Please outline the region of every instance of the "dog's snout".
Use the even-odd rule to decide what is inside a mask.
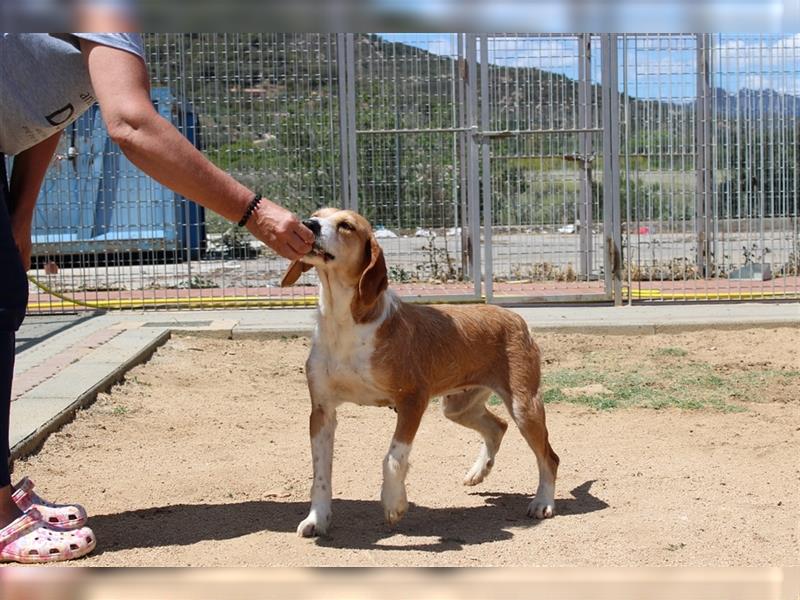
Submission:
[[[321,228],[320,224],[318,220],[314,218],[310,218],[302,221],[302,224],[312,231],[316,238],[320,235]]]

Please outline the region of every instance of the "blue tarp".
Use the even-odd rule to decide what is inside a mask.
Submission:
[[[127,159],[109,137],[98,108],[94,105],[64,132],[64,144],[58,148],[63,158],[54,162],[49,170],[37,202],[33,225],[33,255],[50,255],[150,251],[183,253],[188,250],[197,251],[205,245],[204,209],[168,189],[144,174]],[[167,88],[154,88],[152,92],[153,103],[160,114],[175,125],[196,147],[200,147],[199,132],[191,106],[177,102]]]

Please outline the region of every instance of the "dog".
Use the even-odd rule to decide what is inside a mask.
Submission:
[[[389,289],[385,257],[366,219],[353,211],[325,208],[303,222],[316,235],[312,251],[290,265],[280,285],[293,285],[304,271],[316,267],[320,283],[317,324],[305,370],[311,399],[310,432],[313,466],[310,513],[297,527],[298,536],[309,537],[327,534],[331,523],[331,477],[337,406],[344,402],[395,408],[397,418],[395,431],[383,463],[381,501],[387,523],[394,527],[408,510],[405,482],[413,440],[431,397],[442,397],[443,413],[448,419],[480,433],[484,443],[463,484],[476,486],[490,473],[508,424],[488,410],[485,403],[493,391],[499,396],[537,458],[539,482],[536,493],[526,510],[529,516],[540,519],[553,517],[555,483],[559,459],[549,444],[543,404],[540,393],[540,352],[523,319],[513,312],[491,305],[424,306],[403,302]]]

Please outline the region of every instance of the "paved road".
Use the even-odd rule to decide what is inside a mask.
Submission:
[[[61,269],[58,274],[47,276],[42,270],[35,273],[38,278],[60,291],[96,291],[201,288],[259,287],[277,285],[286,266],[286,261],[273,255],[249,260],[216,259],[165,264]],[[578,273],[580,268],[580,236],[575,234],[531,233],[497,234],[493,235],[494,277],[504,279],[535,278],[543,269],[557,273],[571,266]],[[461,244],[457,237],[439,235],[432,244],[427,238],[411,237],[381,240],[393,280],[401,281],[405,278],[427,279],[435,269],[446,270],[449,258],[454,269],[461,268]],[[665,266],[678,258],[693,262],[696,250],[693,233],[665,234],[633,236],[630,254],[636,264]],[[744,246],[750,248],[757,239],[757,234],[725,234],[724,241],[718,244],[716,252],[728,268],[745,264]],[[764,244],[770,251],[763,258],[772,265],[773,273],[779,273],[793,251],[790,240],[791,232],[769,232]],[[592,274],[600,275],[603,262],[602,235],[594,234],[592,240]],[[485,246],[481,244],[481,256],[485,256]]]

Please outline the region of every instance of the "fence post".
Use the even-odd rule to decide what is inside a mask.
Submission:
[[[706,278],[712,276],[714,271],[712,247],[713,230],[711,220],[713,216],[712,211],[713,181],[712,146],[713,134],[711,130],[712,93],[710,79],[711,75],[710,64],[710,34],[696,34],[697,56],[696,123],[695,155],[696,175],[695,225],[697,246],[696,261],[701,277]]]
[[[338,96],[340,165],[341,173],[341,204],[343,208],[349,207],[350,203],[349,174],[350,170],[349,163],[349,148],[347,131],[348,127],[347,115],[348,111],[347,88],[347,62],[345,58],[346,33],[336,33],[336,53]]]
[[[474,285],[474,292],[477,298],[481,296],[480,227],[479,163],[478,158],[478,152],[479,140],[477,135],[478,129],[478,84],[477,61],[477,34],[468,33],[466,37],[467,79],[465,87],[466,95],[466,124],[469,129],[467,136],[467,193],[469,234],[468,251],[471,262],[471,273]]]
[[[355,83],[354,34],[348,33],[337,33],[337,58],[340,142],[342,188],[342,207],[358,211],[357,174],[357,157],[355,115],[356,106]]]
[[[617,34],[602,34],[601,40],[603,143],[603,203],[604,225],[604,272],[606,293],[613,296],[615,306],[622,306],[622,273],[620,184],[620,137]]]
[[[592,272],[593,203],[592,194],[592,154],[593,150],[592,133],[588,132],[578,133],[578,163],[581,169],[580,174],[580,200],[578,209],[580,244],[579,274],[583,279],[588,279]],[[578,67],[578,128],[592,128],[591,99],[591,34],[579,34],[578,39],[579,58]]]
[[[624,164],[623,170],[626,202],[624,219],[627,224],[633,223],[630,178],[631,171],[630,164],[630,99],[628,75],[628,54],[629,50],[628,43],[628,34],[623,34],[622,41],[622,50],[623,54],[622,63],[623,81],[622,85],[623,95],[623,118],[622,137]],[[631,227],[629,226],[624,233],[622,244],[623,251],[628,253],[624,256],[627,258],[626,275],[628,305],[632,305],[633,293],[633,284],[632,277],[633,263],[632,240]]]
[[[358,172],[357,147],[356,140],[356,72],[354,53],[355,43],[355,35],[351,33],[346,34],[348,42],[346,56],[348,71],[348,75],[347,79],[348,83],[348,141],[350,149],[350,210],[359,211],[359,202],[357,176]]]
[[[484,226],[484,262],[483,269],[484,291],[487,302],[491,302],[493,297],[493,253],[492,238],[493,216],[490,156],[490,142],[488,138],[480,137],[481,161],[481,185]],[[480,82],[481,86],[480,103],[480,131],[487,131],[491,130],[490,123],[489,66],[488,51],[488,34],[480,34]]]
[[[468,134],[462,131],[456,134],[458,144],[458,168],[457,172],[458,196],[458,211],[459,219],[455,226],[460,228],[461,254],[461,266],[463,275],[466,279],[471,276],[472,268],[469,249],[470,238],[468,212],[468,179],[467,156]],[[456,80],[456,126],[460,128],[466,128],[466,101],[467,96],[466,85],[468,75],[465,45],[465,35],[458,32],[457,38],[458,72]]]

